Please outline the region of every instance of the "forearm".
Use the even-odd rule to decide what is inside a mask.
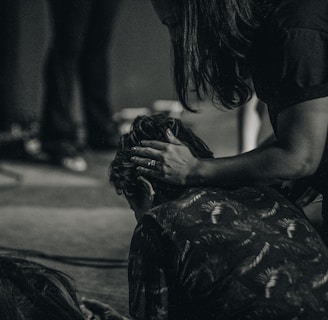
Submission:
[[[309,173],[305,164],[301,163],[299,158],[295,154],[276,145],[257,149],[247,153],[231,157],[211,159],[200,159],[197,163],[195,168],[191,172],[187,180],[187,185],[218,186],[246,186],[269,185],[275,184],[284,181],[297,179],[308,175]]]

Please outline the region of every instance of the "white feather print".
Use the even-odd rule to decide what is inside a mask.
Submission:
[[[195,285],[195,279],[199,279],[197,277],[197,275],[201,273],[203,271],[200,269],[196,269],[189,273],[189,274],[183,282],[182,280],[182,285],[185,286],[190,282],[191,285],[189,286],[191,287]]]
[[[274,268],[269,268],[265,270],[265,274],[261,274],[259,277],[260,279],[261,275],[263,280],[262,283],[265,284],[265,298],[270,298],[271,296],[272,289],[276,287],[278,279],[279,270]]]
[[[241,246],[244,247],[252,243],[253,242],[253,238],[257,235],[256,234],[255,232],[252,232],[250,236],[241,243]]]
[[[219,205],[220,203],[216,201],[209,201],[206,203],[202,204],[201,209],[209,213],[211,213],[215,208],[215,207]]]
[[[184,261],[187,253],[189,252],[190,248],[190,242],[188,239],[185,244],[184,248],[181,255],[181,261]]]
[[[265,269],[264,272],[261,273],[256,277],[257,281],[263,284],[267,283],[272,274],[277,273],[278,269],[271,267],[269,267]]]
[[[179,206],[182,209],[188,208],[189,207],[197,201],[204,195],[206,194],[206,191],[202,191],[198,193],[189,197],[188,198],[183,200]]]
[[[328,271],[324,274],[322,274],[316,277],[315,278],[312,283],[312,287],[315,289],[317,289],[324,285],[328,282]]]
[[[138,225],[135,230],[135,235],[139,233],[140,233],[143,228],[143,226],[142,225]]]
[[[215,206],[211,213],[211,221],[213,224],[217,224],[218,220],[217,220],[219,215],[220,216],[223,212],[223,208],[221,204],[219,204]]]
[[[321,262],[322,258],[322,254],[320,252],[314,259],[310,260],[310,262],[317,263]]]
[[[275,202],[272,208],[268,210],[264,211],[262,211],[259,213],[262,218],[269,218],[275,215],[280,207],[278,202]]]
[[[201,208],[206,212],[211,214],[211,221],[214,225],[218,223],[218,217],[226,212],[226,208],[232,211],[235,215],[238,215],[238,211],[236,210],[235,206],[228,202],[224,201],[216,202],[218,201],[210,201],[207,203],[202,205]]]
[[[289,238],[293,238],[293,236],[297,228],[297,225],[295,220],[293,219],[284,218],[284,219],[279,220],[278,224],[284,228],[286,229],[287,234]]]
[[[270,244],[267,242],[265,242],[264,246],[263,246],[258,255],[240,269],[242,275],[246,273],[258,265],[262,260],[265,255],[269,252],[270,248]]]
[[[159,289],[154,289],[150,291],[155,295],[162,295],[167,293],[168,291],[168,287],[163,287]]]

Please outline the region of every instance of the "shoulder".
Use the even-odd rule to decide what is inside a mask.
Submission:
[[[147,213],[142,220],[142,225],[159,235],[162,242],[171,243],[179,255],[185,248],[186,244],[194,249],[208,247],[223,248],[227,246],[240,247],[243,241],[255,235],[258,241],[270,241],[277,237],[287,237],[288,233],[285,229],[283,222],[287,219],[291,221],[297,221],[301,230],[305,226],[310,234],[314,232],[302,211],[294,205],[279,193],[271,188],[252,188],[229,189],[209,188],[190,190],[177,200],[169,202],[154,209]]]
[[[277,219],[286,215],[286,210],[291,215],[301,218],[300,213],[295,207],[279,194],[270,188],[247,188],[231,189],[209,188],[204,188],[200,189],[191,189],[178,199],[167,203],[156,208],[147,213],[142,220],[143,225],[147,224],[163,236],[166,236],[177,248],[182,249],[187,241],[198,246],[204,239],[207,245],[212,245],[217,246],[218,242],[213,238],[213,243],[206,240],[208,235],[216,235],[224,240],[222,246],[226,241],[232,243],[240,241],[241,233],[245,234],[245,227],[249,233],[252,225],[256,226],[267,216],[274,214]],[[237,225],[242,227],[236,229]]]
[[[209,210],[209,207],[220,208],[221,213],[231,210],[239,212],[247,207],[245,206],[241,207],[239,204],[238,199],[243,197],[246,193],[250,196],[258,195],[261,191],[254,189],[248,188],[228,190],[229,189],[213,188],[190,188],[183,195],[174,201],[170,201],[162,205],[155,208],[146,214],[146,216],[151,217],[164,229],[188,228],[196,225],[200,225],[211,221],[212,217],[206,214]]]
[[[310,1],[306,0],[282,0],[273,12],[269,15],[268,22],[276,25],[276,27],[286,29],[291,29],[295,28],[308,29],[321,31],[328,32],[328,1],[324,0],[314,0]]]
[[[273,121],[275,121],[276,113],[289,106],[306,101],[327,96],[328,88],[327,49],[328,39],[328,0],[281,0],[277,6],[268,16],[256,35],[249,56],[255,89],[260,98],[273,108],[271,112]]]

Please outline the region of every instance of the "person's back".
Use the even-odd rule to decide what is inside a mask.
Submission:
[[[328,40],[328,2],[324,0],[282,0],[267,17],[256,36],[249,56],[252,76],[254,81],[255,90],[259,98],[267,104],[274,131],[277,133],[278,114],[295,104],[310,100],[326,97],[328,91],[327,87],[328,75],[327,55],[326,51]],[[327,170],[328,160],[328,144],[327,139],[321,159],[320,165],[312,176],[306,178],[308,182],[321,193],[326,194],[328,189],[328,174]]]
[[[136,117],[129,132],[121,137],[117,152],[110,168],[110,180],[119,194],[124,194],[138,221],[130,247],[129,268],[130,316],[134,319],[208,319],[258,320],[269,319],[307,320],[318,319],[327,319],[328,305],[328,252],[319,235],[307,219],[303,212],[276,191],[269,187],[245,188],[189,188],[164,182],[159,174],[145,175],[133,161],[133,149],[144,141],[159,140],[161,148],[157,149],[156,160],[144,159],[147,168],[161,168],[161,158],[167,147],[166,141],[168,129],[183,143],[187,145],[196,158],[214,158],[207,145],[180,121],[160,114]]]
[[[210,188],[204,189],[190,189],[175,201],[171,201],[154,208],[143,217],[136,228],[131,245],[129,274],[130,290],[130,313],[136,319],[147,319],[147,316],[156,314],[158,319],[296,319],[326,319],[328,310],[328,251],[315,230],[302,212],[282,196],[270,188],[246,188],[229,190]]]

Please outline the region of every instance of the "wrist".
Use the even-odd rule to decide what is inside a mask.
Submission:
[[[203,165],[203,161],[204,160],[195,158],[193,165],[192,164],[190,172],[186,179],[186,185],[189,186],[200,186],[203,184],[202,169]]]

